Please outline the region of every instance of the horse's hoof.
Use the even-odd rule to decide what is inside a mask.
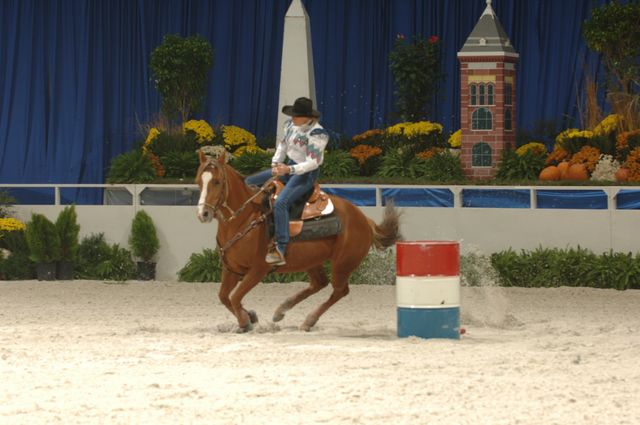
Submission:
[[[237,330],[236,328],[236,333],[239,334],[243,334],[253,330],[253,325],[250,323],[242,327],[238,326]]]
[[[284,313],[280,313],[276,312],[277,313],[274,313],[272,320],[274,322],[278,322],[282,320],[285,316],[285,314]]]
[[[306,324],[304,324],[300,326],[300,330],[307,332],[310,332],[313,326],[311,326],[305,323]]]
[[[258,323],[258,317],[255,311],[253,310],[246,310],[249,316],[251,324]]]

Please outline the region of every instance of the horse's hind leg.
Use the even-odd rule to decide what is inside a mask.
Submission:
[[[303,290],[288,298],[277,308],[273,316],[273,321],[277,322],[283,319],[286,312],[305,299],[327,286],[329,282],[323,267],[324,266],[320,265],[307,271],[310,281],[309,286]]]
[[[351,271],[345,272],[336,270],[335,265],[332,271],[332,281],[333,291],[327,301],[322,304],[315,310],[310,313],[306,318],[300,329],[306,331],[310,331],[312,327],[316,324],[322,314],[323,314],[334,304],[349,293],[348,281]]]

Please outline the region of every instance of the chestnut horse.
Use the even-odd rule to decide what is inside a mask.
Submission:
[[[200,192],[197,215],[201,222],[211,222],[214,217],[218,220],[217,241],[222,262],[222,275],[219,299],[238,320],[238,332],[247,332],[258,321],[256,313],[243,308],[242,299],[268,273],[275,267],[265,262],[269,241],[266,219],[267,213],[263,212],[262,201],[266,184],[258,191],[246,185],[242,176],[222,159],[209,159],[200,151],[200,164],[196,177]],[[378,225],[366,216],[355,206],[342,198],[330,196],[341,222],[340,234],[324,238],[290,243],[286,255],[286,265],[275,268],[277,272],[308,272],[310,282],[308,287],[284,301],[276,310],[273,317],[274,322],[282,320],[286,312],[300,302],[329,284],[322,265],[327,260],[331,262],[331,282],[333,291],[328,299],[308,315],[300,328],[309,331],[330,307],[349,293],[348,282],[349,276],[359,265],[373,246],[379,249],[389,247],[399,239],[399,213],[393,206],[387,206],[382,223]]]

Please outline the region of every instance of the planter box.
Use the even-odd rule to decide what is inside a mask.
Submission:
[[[56,274],[58,280],[74,280],[74,266],[75,266],[74,262],[66,261],[61,261],[57,263],[57,270]]]
[[[36,266],[37,280],[45,280],[49,281],[52,280],[56,280],[56,263],[37,263]]]
[[[156,263],[154,262],[137,262],[137,276],[138,280],[155,280]]]

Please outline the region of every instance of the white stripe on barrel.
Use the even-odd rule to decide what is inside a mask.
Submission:
[[[459,264],[459,243],[449,241],[414,241],[414,242],[397,242],[396,271],[397,331],[399,337],[416,336],[426,338],[449,338],[460,339],[460,287]]]

